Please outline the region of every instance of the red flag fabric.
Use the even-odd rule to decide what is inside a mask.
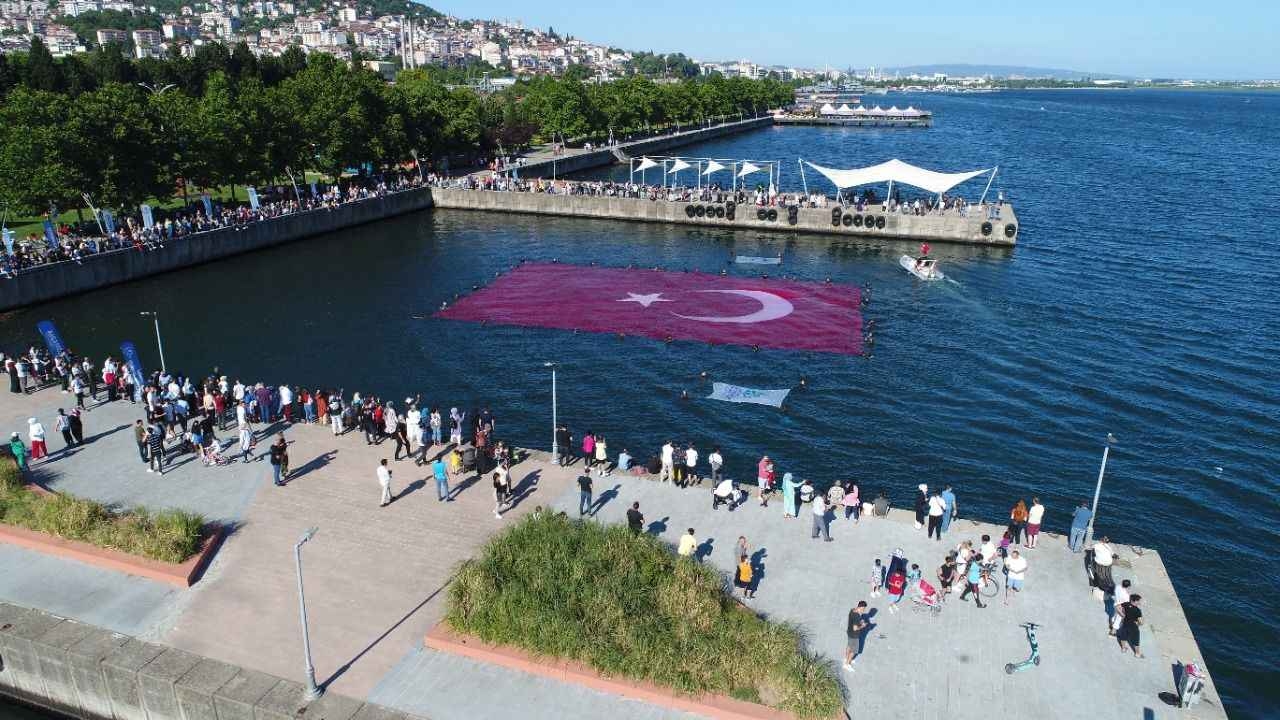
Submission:
[[[592,267],[558,264],[525,264],[439,312],[436,317],[466,321],[635,335],[662,340],[683,340],[856,355],[863,353],[859,290],[849,285],[725,276],[688,272]]]

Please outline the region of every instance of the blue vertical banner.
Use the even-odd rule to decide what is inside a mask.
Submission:
[[[51,355],[56,357],[66,351],[66,346],[61,337],[59,332],[53,322],[49,320],[42,320],[37,325],[37,329],[40,333]]]
[[[136,347],[134,343],[130,341],[124,341],[120,347],[122,356],[130,371],[134,378],[135,384],[140,390],[145,381],[145,375],[141,361]]]
[[[141,204],[140,209],[145,229],[151,229],[154,225],[154,219],[151,206],[145,204]]]
[[[310,188],[311,195],[314,199],[320,195],[317,189],[317,184],[314,180],[310,182]]]
[[[2,236],[6,252],[10,255],[14,254],[14,232],[9,229],[5,228],[0,231],[0,236]]]
[[[54,225],[51,219],[46,219],[43,223],[44,234],[47,243],[50,248],[58,248],[60,245]]]
[[[113,213],[108,210],[104,209],[101,212],[102,223],[108,235],[114,235],[116,227]]]
[[[208,193],[204,193],[201,197],[202,205],[203,203],[206,218],[212,219],[213,215],[213,208],[211,198]]]
[[[247,189],[250,205],[253,210],[258,210],[260,207],[258,195],[255,188],[249,187]]]

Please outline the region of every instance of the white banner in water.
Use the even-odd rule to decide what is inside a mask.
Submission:
[[[772,265],[782,264],[782,257],[776,257],[740,256],[735,256],[735,262],[739,264],[749,264]]]
[[[781,407],[791,389],[779,389],[775,390],[750,388],[719,382],[713,382],[713,391],[707,398],[730,402],[760,404]]]

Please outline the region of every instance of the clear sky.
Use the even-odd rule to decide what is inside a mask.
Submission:
[[[1072,0],[1063,3],[1038,0],[877,2],[744,0],[701,2],[685,0],[563,0],[548,2],[505,0],[427,0],[430,6],[457,17],[520,20],[528,27],[554,27],[558,33],[632,50],[679,51],[700,60],[749,59],[760,63],[836,69],[960,63],[1036,66],[1145,77],[1238,78],[1280,78],[1280,0]]]

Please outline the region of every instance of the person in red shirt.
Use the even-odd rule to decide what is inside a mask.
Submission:
[[[767,506],[767,501],[774,488],[775,471],[773,461],[766,455],[759,461],[758,468],[759,504],[763,507]]]

